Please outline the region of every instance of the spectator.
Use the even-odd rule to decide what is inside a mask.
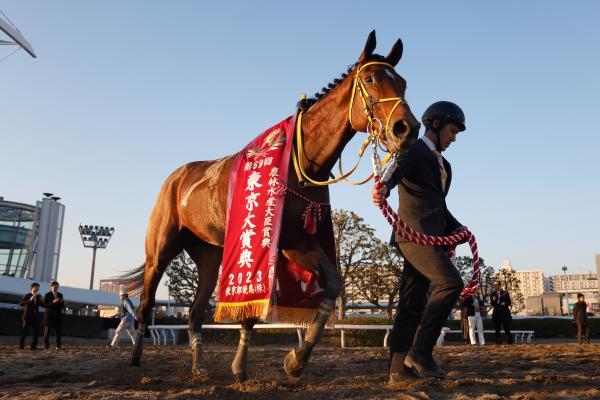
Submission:
[[[502,289],[500,281],[493,281],[493,291],[490,297],[493,310],[492,319],[494,323],[495,329],[496,344],[502,344],[500,333],[502,327],[504,328],[508,344],[512,344],[513,340],[510,331],[510,327],[512,319],[511,312],[511,300],[508,292]]]
[[[460,323],[462,332],[462,336],[463,342],[465,345],[470,343],[469,332],[469,325],[467,309],[465,305],[465,301],[461,299],[460,304]]]
[[[51,329],[54,328],[56,336],[56,348],[57,350],[61,349],[62,325],[62,314],[64,306],[64,301],[62,293],[58,292],[59,284],[57,281],[53,281],[50,286],[51,290],[44,295],[44,306],[46,309],[44,316],[44,340],[45,348],[49,350],[49,341]]]
[[[480,345],[484,345],[485,341],[483,328],[482,313],[484,304],[480,297],[476,294],[472,294],[463,301],[467,310],[468,321],[469,331],[469,339],[471,345],[476,345],[477,343],[475,331],[477,331]]]
[[[587,306],[584,295],[582,293],[578,293],[577,296],[578,301],[575,304],[573,308],[573,313],[574,321],[577,327],[577,331],[578,343],[581,344],[585,341],[585,343],[589,344],[590,328],[588,323],[587,312]]]
[[[32,282],[30,286],[31,291],[23,296],[19,304],[23,306],[22,323],[22,329],[19,342],[19,349],[24,349],[25,339],[28,334],[29,328],[31,327],[33,331],[33,335],[30,350],[37,350],[37,344],[40,331],[39,310],[39,306],[43,305],[42,297],[38,294],[40,285],[36,282]]]
[[[133,304],[128,297],[128,293],[126,289],[121,288],[119,293],[121,301],[120,312],[121,321],[116,329],[114,336],[111,343],[111,347],[114,347],[118,345],[118,342],[121,331],[124,330],[129,336],[131,340],[133,345],[135,345],[135,323],[136,319]]]

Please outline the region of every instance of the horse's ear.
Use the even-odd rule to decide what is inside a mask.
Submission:
[[[374,30],[372,31],[371,31],[367,39],[364,50],[359,58],[359,63],[368,58],[372,55],[376,47],[376,37],[375,30]]]
[[[397,41],[392,48],[386,58],[387,62],[395,67],[397,63],[398,63],[402,56],[403,52],[403,44],[400,38]]]

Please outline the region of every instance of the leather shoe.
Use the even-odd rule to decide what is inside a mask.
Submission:
[[[419,379],[418,375],[411,369],[405,368],[400,372],[390,372],[389,377],[389,385],[403,384]]]
[[[428,376],[439,378],[445,378],[446,376],[445,372],[439,368],[439,366],[435,362],[432,357],[425,357],[417,353],[413,352],[409,352],[404,359],[404,363],[406,367],[416,369],[419,373],[423,375]]]
[[[391,354],[390,364],[389,385],[404,384],[410,381],[412,381],[418,378],[417,374],[412,369],[408,368],[404,365],[404,360],[407,352],[396,352]]]

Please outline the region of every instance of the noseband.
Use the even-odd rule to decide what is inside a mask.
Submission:
[[[301,122],[303,112],[299,111],[296,122],[296,143],[297,151],[292,151],[292,157],[295,170],[298,177],[299,185],[303,187],[308,185],[315,186],[323,186],[335,183],[348,178],[357,168],[368,145],[372,143],[378,144],[382,144],[387,148],[386,133],[391,132],[389,124],[392,116],[397,107],[407,103],[403,97],[394,97],[378,99],[373,98],[369,93],[362,80],[360,74],[364,68],[373,65],[382,65],[394,69],[392,65],[388,63],[379,61],[372,61],[365,64],[358,68],[354,77],[352,91],[350,98],[348,120],[353,130],[360,131],[353,125],[353,116],[352,111],[357,91],[363,106],[363,110],[367,118],[367,131],[368,136],[359,149],[359,159],[351,169],[344,174],[341,170],[341,158],[340,161],[340,176],[335,178],[324,181],[316,181],[309,177],[307,173],[303,170],[301,157],[303,153]],[[373,108],[376,104],[388,102],[395,102],[386,119],[385,127],[380,119],[374,116]],[[349,182],[353,184],[362,184],[368,182],[373,176],[372,174],[361,182]],[[408,128],[406,122],[402,121],[404,125]]]

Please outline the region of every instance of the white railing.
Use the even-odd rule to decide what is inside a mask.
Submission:
[[[151,325],[147,327],[152,335],[153,345],[167,345],[169,338],[175,346],[177,340],[176,330],[189,330],[189,325]],[[393,325],[388,325],[378,324],[372,325],[350,324],[335,324],[332,326],[327,326],[326,329],[334,329],[340,331],[341,348],[346,348],[346,343],[345,330],[386,330],[382,346],[389,347],[389,338]],[[273,324],[256,324],[253,329],[296,329],[299,346],[303,344],[304,330],[308,327],[304,325],[275,323]],[[510,332],[514,335],[515,343],[530,343],[534,334],[534,330],[514,330]],[[241,330],[241,324],[207,324],[202,326],[202,329],[210,329]],[[438,347],[444,345],[446,333],[463,333],[459,330],[454,330],[444,327],[440,333],[437,342]],[[492,330],[484,330],[484,333],[496,333]]]
[[[176,331],[189,329],[189,325],[150,325],[148,328],[151,334],[153,341],[153,345],[167,345],[169,338],[175,345],[177,341],[177,336]],[[341,339],[341,347],[346,347],[345,330],[386,330],[383,342],[383,347],[388,347],[388,339],[393,325],[370,325],[348,324],[337,324],[325,327],[328,329],[335,329],[340,331]],[[306,325],[288,324],[283,324],[276,323],[272,324],[256,324],[253,329],[296,329],[299,346],[301,346],[303,341],[304,331],[307,327]],[[202,326],[202,329],[210,329],[241,330],[241,324],[207,324]]]
[[[534,330],[511,330],[511,335],[514,335],[514,342],[517,343],[531,343],[531,340],[534,334]],[[446,334],[451,333],[458,333],[462,334],[462,330],[451,330],[445,326],[441,331],[437,341],[437,346],[442,346],[444,343]],[[488,334],[495,333],[495,330],[484,330],[483,332]]]

